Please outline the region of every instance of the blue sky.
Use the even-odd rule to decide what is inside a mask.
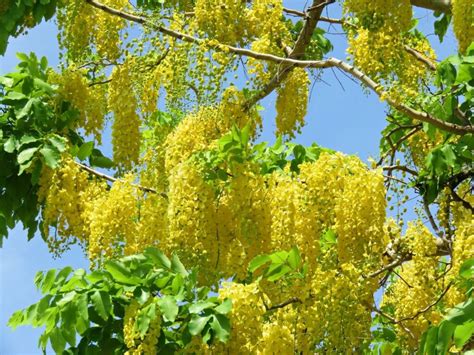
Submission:
[[[377,156],[380,133],[384,126],[384,106],[375,95],[367,95],[362,92],[360,85],[349,80],[340,73],[327,70],[322,75],[323,82],[319,82],[313,87],[307,118],[307,124],[302,134],[297,137],[296,142],[306,145],[316,142],[321,145],[350,154],[358,154],[364,161],[370,156]],[[5,326],[10,315],[16,310],[25,307],[38,300],[40,295],[34,288],[33,279],[36,271],[67,266],[87,268],[88,263],[80,249],[76,248],[66,253],[60,259],[53,259],[44,243],[39,236],[28,242],[24,230],[19,226],[12,230],[0,251],[0,355],[27,354],[41,354],[36,345],[41,330],[28,327],[20,327],[15,332]],[[34,52],[39,56],[46,56],[51,66],[57,65],[58,59],[57,31],[54,23],[49,22],[30,30],[28,34],[11,40],[6,55],[0,58],[0,75],[12,71],[17,63],[15,52]],[[273,140],[274,96],[269,96],[262,104],[264,108],[265,129],[262,136],[263,140]],[[456,43],[450,32],[441,46],[433,35],[429,37],[440,59],[455,51]],[[332,34],[328,36],[337,49],[332,55],[344,59],[345,37],[339,34]],[[420,26],[427,33],[432,33],[432,17],[429,11],[417,10],[416,17],[420,19]],[[338,4],[330,5],[329,17],[339,17]],[[329,32],[340,33],[340,27],[331,26]],[[293,7],[297,7],[294,1],[286,1],[286,6],[293,2]],[[328,23],[320,26],[328,30]],[[299,7],[304,3],[297,1]],[[413,218],[413,213],[406,216]],[[110,153],[110,149],[106,149],[106,153]]]

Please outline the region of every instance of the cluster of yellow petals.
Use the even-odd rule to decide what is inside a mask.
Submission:
[[[86,76],[85,70],[77,68],[73,65],[63,71],[59,74],[54,72],[50,73],[49,78],[51,83],[58,85],[58,91],[59,97],[63,100],[69,101],[80,114],[80,119],[77,126],[84,129],[86,134],[91,134],[100,142],[106,114],[107,114],[106,86],[102,85],[91,85]]]
[[[172,169],[182,162],[186,161],[193,153],[208,149],[216,139],[220,138],[230,130],[234,124],[235,126],[242,127],[248,124],[256,129],[261,123],[261,119],[253,108],[248,112],[244,111],[242,104],[244,100],[242,93],[238,92],[234,86],[230,86],[223,94],[223,99],[220,105],[212,107],[205,107],[199,108],[196,112],[190,113],[180,122],[174,131],[169,134],[164,143],[166,154],[166,170],[169,174]]]
[[[367,75],[383,84],[393,100],[399,100],[416,97],[419,91],[422,79],[428,75],[428,70],[411,54],[406,51],[406,45],[413,49],[430,60],[434,60],[434,53],[426,39],[419,38],[409,33],[412,16],[412,8],[409,0],[400,1],[396,0],[385,1],[351,0],[343,2],[345,11],[356,16],[358,20],[357,27],[348,27],[348,52],[354,60],[354,64]]]
[[[128,349],[125,353],[125,355],[149,355],[156,354],[157,345],[161,329],[161,318],[160,314],[156,314],[154,318],[150,322],[149,329],[143,337],[140,335],[136,327],[136,320],[140,309],[150,304],[152,300],[147,301],[142,307],[134,298],[125,308],[123,333],[124,335],[124,342]],[[159,310],[157,306],[155,310]]]
[[[472,8],[473,5],[471,0],[452,0],[453,28],[456,37],[458,41],[459,47],[459,51],[463,54],[471,43],[474,41],[474,16]]]
[[[82,59],[89,53],[92,46],[94,46],[100,56],[108,59],[112,61],[118,59],[121,53],[120,48],[120,32],[125,26],[125,21],[119,17],[109,15],[102,11],[97,11],[83,0],[64,0],[58,10],[57,19],[59,30],[59,40],[61,47],[66,49],[68,58],[74,61]],[[105,0],[101,3],[115,8],[121,10],[129,6],[128,1],[124,0]]]
[[[118,181],[114,183],[110,191],[94,202],[89,218],[89,225],[90,231],[88,247],[89,258],[93,261],[99,261],[103,258],[109,258],[120,255],[128,255],[136,253],[142,250],[140,244],[137,240],[137,235],[136,231],[137,227],[135,220],[138,216],[138,193],[137,188],[132,185],[133,175],[126,175],[124,180]]]
[[[224,282],[219,291],[219,298],[223,299],[230,298],[232,301],[232,309],[230,314],[230,318],[232,323],[231,337],[231,341],[225,345],[225,351],[232,354],[243,353],[255,353],[260,338],[262,334],[263,321],[263,317],[266,311],[263,297],[259,289],[258,283],[253,283],[246,285],[230,282]]]
[[[197,0],[195,6],[195,14],[196,20],[199,30],[204,32],[211,38],[215,39],[222,43],[234,45],[235,44],[240,44],[245,40],[249,41],[264,34],[271,36],[281,36],[285,29],[282,20],[282,14],[283,6],[281,0],[257,0],[247,3],[246,1],[236,0],[216,1],[218,0]]]
[[[431,324],[436,325],[442,318],[442,314],[437,308],[432,306],[448,286],[453,283],[442,300],[447,308],[452,307],[461,302],[465,297],[464,292],[455,282],[461,265],[466,260],[474,257],[474,226],[472,220],[472,212],[456,203],[453,206],[458,224],[454,239],[452,257],[446,271],[439,267],[439,258],[436,254],[437,250],[436,238],[432,234],[421,222],[409,224],[403,240],[407,248],[413,256],[411,261],[404,264],[399,271],[399,276],[384,295],[383,304],[394,306],[394,314],[396,319],[406,319],[396,326],[397,332],[407,348],[412,350],[418,346],[419,339]]]
[[[82,171],[72,158],[65,156],[62,161],[60,168],[53,170],[49,168],[45,167],[41,174],[39,183],[38,200],[43,205],[42,214],[44,231],[45,235],[49,235],[50,227],[54,227],[56,231],[53,236],[49,236],[48,241],[51,250],[55,253],[61,253],[68,245],[68,243],[73,243],[78,240],[86,243],[89,237],[87,218],[89,211],[87,203],[95,200],[101,196],[105,190],[105,184],[95,180],[91,180],[86,172]]]
[[[289,137],[294,137],[295,131],[299,133],[304,123],[304,119],[306,115],[307,111],[309,87],[310,81],[307,73],[304,68],[294,68],[288,75],[282,84],[277,90],[276,111],[277,109],[276,124],[276,133],[279,135],[285,135]]]
[[[141,138],[140,131],[141,122],[137,112],[137,100],[131,83],[131,72],[133,65],[128,60],[120,66],[115,67],[111,75],[108,93],[108,106],[114,117],[112,128],[112,134],[113,154],[114,162],[125,169],[129,169],[139,160]]]

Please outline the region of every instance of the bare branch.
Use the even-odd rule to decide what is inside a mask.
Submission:
[[[75,162],[75,164],[79,166],[82,169],[86,171],[90,174],[94,175],[105,180],[112,182],[120,181],[121,180],[95,170],[88,166],[80,163],[79,162]],[[133,184],[131,185],[143,191],[158,194],[164,198],[168,198],[167,194],[164,192],[159,192],[154,189],[137,184]]]
[[[416,318],[422,314],[428,312],[430,309],[438,304],[446,294],[454,283],[453,279],[448,285],[434,302],[430,304],[424,308],[416,312],[414,315],[397,320],[396,323],[398,323],[409,320],[412,320]]]
[[[375,307],[373,307],[373,311],[378,314],[385,318],[386,318],[392,323],[394,323],[399,324],[402,329],[406,332],[414,339],[415,337],[413,333],[404,325],[400,322],[399,323],[396,319],[380,310]]]
[[[426,213],[429,221],[434,231],[439,237],[444,239],[442,234],[439,229],[430,210],[428,201],[426,197],[427,196],[424,196],[423,201],[423,206]]]
[[[417,176],[418,174],[418,172],[406,166],[398,165],[394,165],[390,166],[385,166],[381,169],[389,171],[398,170],[406,172],[412,175]]]
[[[293,50],[294,54],[292,57],[286,58],[264,53],[255,52],[248,49],[219,44],[209,45],[209,47],[216,50],[225,51],[258,59],[296,66],[306,68],[322,68],[320,69],[335,67],[351,75],[380,96],[387,94],[381,90],[382,86],[353,66],[336,58],[331,58],[324,60],[302,60],[292,58],[304,54],[304,47],[312,36],[309,35],[311,27],[308,25],[302,29],[308,28],[300,36],[297,41]],[[416,120],[429,123],[443,130],[460,135],[474,133],[474,127],[456,124],[439,119],[427,113],[416,110],[387,96],[385,101],[391,106],[403,113]],[[207,42],[203,40],[156,24],[143,17],[117,10],[94,0],[84,0],[88,3],[106,12],[143,25],[149,26],[162,33],[181,40],[198,44],[206,44]],[[308,22],[311,22],[311,26],[315,26],[323,7],[316,7],[314,14]],[[326,4],[320,0],[313,0],[317,3]],[[284,74],[278,76],[281,79]],[[285,69],[284,73],[288,73]]]
[[[418,51],[407,45],[404,46],[404,47],[406,51],[412,55],[419,61],[428,67],[430,70],[435,71],[436,69],[436,64],[430,59],[423,54]]]
[[[451,4],[452,4],[451,0],[411,0],[411,4],[415,6],[435,11],[439,11],[445,13],[451,13]]]
[[[298,303],[302,303],[302,302],[299,298],[295,297],[293,297],[283,302],[282,303],[271,306],[265,306],[266,310],[268,311],[280,308],[283,308],[291,304]]]

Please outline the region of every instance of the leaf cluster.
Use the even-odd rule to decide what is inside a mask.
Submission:
[[[235,174],[239,165],[246,163],[253,164],[258,167],[259,173],[263,175],[270,174],[276,171],[282,171],[286,169],[293,173],[299,173],[299,166],[303,163],[316,161],[323,152],[331,154],[335,152],[327,148],[323,148],[314,143],[307,148],[302,145],[289,142],[284,142],[282,136],[278,137],[275,143],[270,146],[267,141],[256,144],[252,144],[250,137],[250,129],[248,125],[241,129],[234,126],[229,134],[225,135],[218,140],[217,148],[211,150],[198,152],[194,157],[200,162],[204,168],[205,179],[209,181],[213,181],[217,180],[226,181]]]
[[[0,6],[0,55],[4,54],[8,45],[8,41],[11,36],[15,37],[24,32],[27,28],[31,28],[40,23],[43,19],[48,20],[54,16],[58,4],[58,0],[1,0],[5,3]]]
[[[21,325],[44,326],[45,330],[40,337],[39,346],[45,351],[48,341],[57,354],[123,354],[127,349],[123,335],[125,309],[134,299],[141,307],[136,317],[134,327],[141,337],[145,335],[155,317],[161,317],[161,328],[158,345],[159,354],[173,353],[187,345],[193,336],[201,336],[204,342],[226,341],[230,333],[230,324],[227,317],[232,305],[230,300],[222,301],[211,295],[209,287],[198,287],[196,270],[189,271],[184,267],[176,254],[169,258],[156,249],[148,248],[144,253],[105,262],[104,267],[87,274],[82,268],[75,271],[68,267],[58,271],[54,269],[38,273],[35,278],[35,284],[44,295],[40,301],[23,310],[15,312],[9,320],[9,326],[14,328]]]

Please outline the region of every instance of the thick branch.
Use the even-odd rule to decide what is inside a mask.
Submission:
[[[319,68],[321,69],[335,67],[351,75],[379,95],[386,94],[381,91],[381,86],[359,70],[347,63],[335,58],[330,58],[326,60],[302,60],[291,58],[286,58],[264,53],[255,52],[250,50],[221,44],[209,46],[217,50],[232,52],[236,54],[273,62],[292,65],[305,68]],[[474,132],[474,126],[465,126],[452,123],[441,120],[425,112],[418,111],[387,96],[386,99],[387,103],[399,111],[404,113],[413,119],[429,123],[440,129],[453,133],[461,135]],[[153,23],[142,17],[123,12],[102,4],[94,0],[84,0],[89,4],[113,15],[151,27],[158,31],[170,36],[181,40],[198,44],[206,44],[204,40],[185,34],[164,27]],[[303,43],[305,36],[301,36],[301,43]],[[316,7],[317,11],[323,7]]]
[[[452,4],[451,0],[411,0],[411,4],[415,6],[435,11],[439,11],[445,13],[451,13],[451,4]]]
[[[288,55],[289,59],[301,58],[304,55],[306,48],[310,42],[315,29],[324,7],[328,2],[325,0],[313,0],[312,5],[305,13],[305,22],[291,51]],[[245,104],[245,108],[246,110],[256,104],[260,100],[267,96],[277,88],[280,83],[284,80],[296,64],[286,62],[281,64],[281,66],[271,80],[257,93],[250,98]]]

